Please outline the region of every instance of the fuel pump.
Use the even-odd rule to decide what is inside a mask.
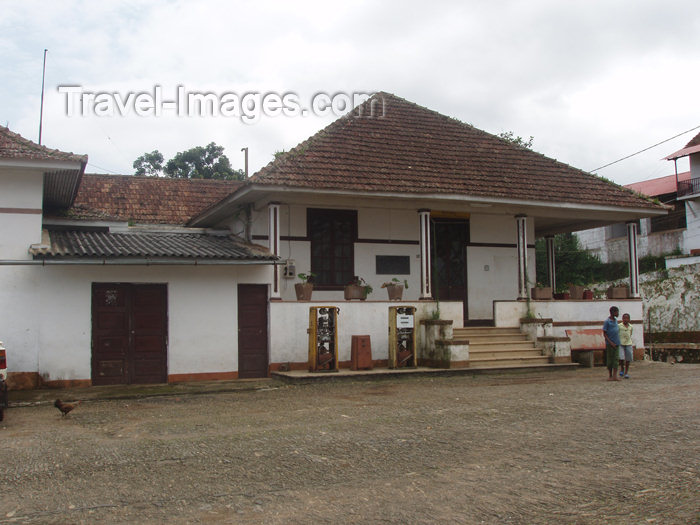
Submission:
[[[338,372],[338,324],[339,308],[332,306],[320,306],[318,307],[310,307],[309,312],[309,371],[314,372]]]
[[[389,308],[389,337],[388,360],[389,368],[412,367],[417,367],[416,351],[415,306],[393,306]]]

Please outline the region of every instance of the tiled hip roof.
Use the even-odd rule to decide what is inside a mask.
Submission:
[[[160,258],[273,262],[278,258],[261,246],[246,243],[237,237],[192,233],[136,232],[113,233],[102,231],[65,231],[55,230],[49,232],[50,243],[47,248],[33,249],[34,258],[44,258],[48,259],[61,258],[65,259],[112,258]]]

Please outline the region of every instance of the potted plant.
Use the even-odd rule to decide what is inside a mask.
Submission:
[[[382,283],[382,288],[387,288],[388,296],[390,301],[400,301],[402,298],[404,288],[408,290],[408,282],[404,279],[402,284],[400,280],[394,277],[391,281]]]
[[[552,288],[547,286],[542,285],[541,283],[537,283],[536,287],[531,288],[531,293],[532,299],[537,300],[548,300],[552,299]]]
[[[362,277],[354,276],[352,280],[345,286],[344,295],[345,300],[350,300],[354,299],[365,300],[367,296],[374,290]]]
[[[575,285],[570,283],[568,286],[569,286],[570,296],[571,299],[575,300],[579,300],[583,299],[584,286],[580,285]]]
[[[629,297],[629,287],[626,285],[614,284],[607,289],[607,299],[625,299]]]
[[[302,301],[310,301],[311,299],[313,288],[313,282],[315,274],[311,272],[306,273],[300,273],[296,276],[303,282],[295,284],[295,289],[297,300]]]

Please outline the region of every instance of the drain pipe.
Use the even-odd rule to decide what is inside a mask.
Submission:
[[[67,266],[76,265],[95,265],[108,266],[131,265],[154,266],[162,265],[175,266],[203,266],[248,265],[273,265],[284,264],[278,260],[272,261],[229,261],[215,260],[195,259],[191,261],[175,260],[161,260],[139,259],[120,260],[118,259],[93,259],[87,260],[65,259],[42,259],[40,260],[0,260],[0,266],[37,266],[60,265]]]

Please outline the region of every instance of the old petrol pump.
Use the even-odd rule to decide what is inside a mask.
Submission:
[[[314,372],[338,372],[338,324],[339,308],[332,306],[318,306],[309,308],[309,371]]]
[[[393,306],[389,308],[389,337],[388,360],[389,368],[412,367],[417,367],[416,351],[415,306]]]

